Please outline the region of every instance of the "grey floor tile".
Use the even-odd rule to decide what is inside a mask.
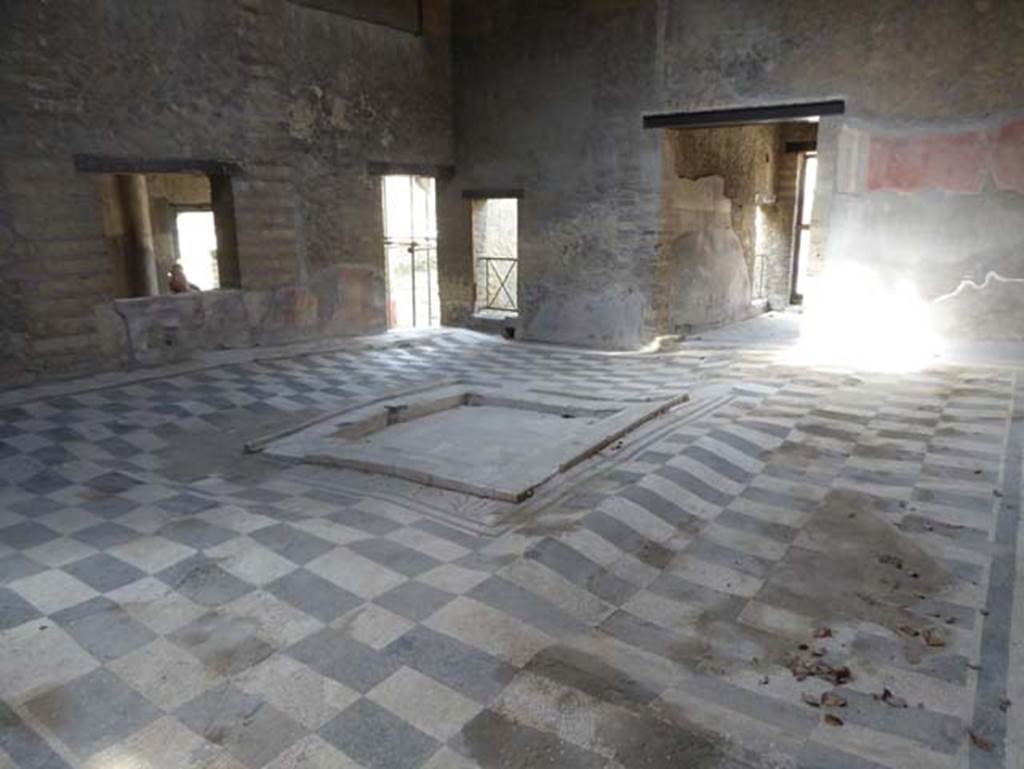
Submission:
[[[665,465],[657,470],[657,474],[667,479],[707,502],[724,508],[732,500],[732,495],[723,492],[709,485],[684,469],[670,465]]]
[[[245,489],[235,492],[232,496],[251,501],[269,503],[278,502],[287,499],[287,495],[275,491],[271,489],[263,488],[257,486]]]
[[[591,530],[625,552],[634,553],[650,541],[637,531],[631,528],[620,521],[600,511],[596,511],[587,515],[580,521],[581,525]]]
[[[261,626],[255,620],[232,616],[215,611],[207,613],[169,635],[168,639],[196,656],[211,671],[221,675],[234,675],[255,665],[273,654],[275,648],[257,634]]]
[[[26,724],[13,710],[0,699],[0,751],[6,754],[18,769],[70,769],[69,765],[52,749],[45,739]]]
[[[89,500],[79,505],[84,509],[106,519],[115,519],[128,513],[138,508],[140,504],[133,500],[114,495],[97,499]]]
[[[107,592],[131,583],[146,576],[144,572],[125,562],[104,553],[98,553],[64,566],[63,570],[100,592]]]
[[[467,595],[539,629],[555,638],[568,634],[585,632],[590,626],[545,600],[543,596],[529,591],[499,576],[492,576],[473,588]]]
[[[609,572],[570,547],[559,541],[552,538],[545,538],[530,548],[525,557],[533,558],[585,590],[614,605],[620,605],[636,592],[639,588]]]
[[[324,622],[328,623],[362,604],[363,599],[320,577],[304,569],[298,569],[265,586],[266,590],[287,603]]]
[[[755,518],[728,509],[715,519],[716,524],[730,527],[735,529],[770,538],[787,544],[792,542],[799,533],[799,529],[789,526]]]
[[[374,599],[375,603],[413,621],[420,622],[454,599],[455,595],[428,585],[414,581],[409,581]]]
[[[261,544],[295,563],[302,565],[332,549],[336,545],[299,529],[286,523],[280,523],[251,532],[250,536]]]
[[[622,768],[710,764],[717,769],[747,767],[730,756],[692,757],[704,745],[694,733],[642,718],[665,682],[625,673],[573,648],[570,637],[592,630],[550,601],[494,574],[519,555],[516,534],[507,550],[456,528],[425,517],[401,522],[363,510],[361,492],[320,490],[295,482],[295,468],[275,470],[238,455],[228,458],[225,472],[193,484],[143,485],[130,472],[160,473],[170,453],[253,418],[285,419],[282,403],[327,411],[390,386],[446,376],[512,381],[615,398],[674,393],[694,376],[730,384],[733,401],[713,414],[663,434],[628,469],[612,470],[561,506],[584,517],[581,525],[655,570],[664,570],[675,551],[646,539],[664,526],[635,519],[645,534],[626,526],[638,505],[681,533],[673,548],[688,546],[695,563],[763,576],[769,564],[733,549],[750,534],[788,545],[799,536],[800,512],[815,516],[818,498],[788,488],[878,481],[892,492],[875,506],[911,538],[942,538],[973,552],[969,563],[942,563],[957,586],[987,581],[990,487],[1000,475],[1003,415],[1011,412],[1011,377],[1007,372],[933,371],[881,380],[773,366],[767,357],[723,351],[601,361],[573,352],[440,339],[430,348],[320,355],[233,365],[0,411],[0,584],[42,573],[44,566],[19,551],[54,541],[37,556],[55,559],[58,530],[101,551],[128,542],[134,560],[148,550],[132,545],[135,530],[155,533],[171,519],[176,541],[203,549],[241,535],[193,516],[225,503],[240,523],[270,524],[247,534],[299,567],[338,547],[293,525],[313,514],[366,534],[348,549],[409,578],[438,563],[405,540],[375,539],[409,526],[469,550],[431,578],[563,641],[529,658],[525,670],[629,712],[624,733],[604,730],[615,757],[610,763],[541,732],[484,713],[449,744],[467,757],[453,766]],[[425,675],[487,707],[512,679],[516,669],[441,632],[415,627],[452,601],[452,595],[412,580],[378,596],[360,613],[361,600],[305,571],[292,572],[262,549],[241,548],[224,563],[198,555],[157,575],[178,594],[144,578],[131,585],[132,614],[103,597],[54,613],[49,629],[13,588],[0,589],[0,668],[17,679],[21,657],[43,685],[59,679],[60,660],[30,660],[34,647],[81,655],[78,671],[93,657],[113,661],[106,669],[173,707],[231,676],[272,665],[274,646],[351,613],[354,619],[289,647],[279,672],[303,670],[308,687],[327,676],[347,685],[336,706],[308,725],[330,724],[323,733],[366,768],[425,764],[443,769],[397,712],[417,722],[416,710],[441,703],[381,699],[393,712],[367,704],[339,713],[360,692]],[[684,662],[686,633],[661,626],[644,613],[664,597],[715,617],[717,623],[692,630],[724,659],[755,643],[767,649],[769,630],[741,626],[737,618],[747,601],[698,584],[700,573],[661,573],[632,613],[616,612],[603,625],[613,642]],[[286,718],[289,699],[270,696],[277,684],[303,698],[303,686],[267,675],[251,699],[228,687],[182,712],[205,738],[228,746],[247,769],[303,744],[260,698],[267,695]],[[135,730],[105,712],[91,713],[83,703],[117,704],[124,688],[93,686],[51,699],[38,733],[0,709],[0,747],[19,768],[65,767],[43,739],[52,723],[72,749],[88,753]],[[955,619],[956,645],[908,661],[904,644],[859,633],[848,648],[852,666],[875,663],[911,671],[922,690],[963,691],[963,712],[971,712],[974,693],[961,641],[991,625],[975,607],[892,593],[927,622],[933,613]],[[961,758],[967,738],[954,718],[912,708],[899,712],[850,692],[846,728],[825,735],[888,733],[905,744],[904,763],[914,762],[913,744]],[[794,745],[820,725],[820,710],[727,682],[709,665],[686,681],[684,696],[792,735]],[[584,549],[589,531],[575,543],[555,535],[529,553],[568,580],[616,604],[630,595],[645,569],[606,569],[608,561]],[[731,499],[713,543],[695,537],[704,522],[641,483],[653,470],[710,501]],[[808,741],[796,761],[802,769],[880,769],[878,765],[822,743]],[[777,567],[758,597],[768,623],[771,608],[802,612],[807,600]],[[100,590],[137,575],[101,558],[72,563],[67,571]],[[93,595],[83,584],[78,599],[45,592],[60,579],[38,579],[23,592],[55,608]],[[867,459],[925,462],[919,489],[913,476],[876,468]],[[745,487],[740,499],[708,482],[694,461]],[[847,468],[844,452],[824,448],[811,435],[841,437],[855,458]],[[980,681],[990,688],[1005,681],[1005,664],[984,666]],[[276,569],[265,594],[239,577]],[[177,671],[177,696],[159,699],[160,677]],[[90,462],[56,465],[86,443]],[[250,598],[198,618],[193,601],[214,609],[249,593]],[[789,546],[785,565],[802,565],[809,557]],[[750,476],[747,457],[769,462],[764,471]],[[962,510],[965,527],[932,519],[956,516]],[[17,692],[32,692],[32,680],[17,681]],[[681,453],[691,458],[680,470],[671,459]],[[146,643],[160,627],[169,640]],[[971,407],[1001,414],[974,417]],[[89,765],[81,754],[68,763]]]
[[[157,506],[169,512],[184,515],[193,515],[215,506],[217,502],[211,499],[188,493],[181,493],[162,500],[157,503]]]
[[[31,452],[31,456],[38,461],[49,466],[60,465],[74,460],[76,456],[63,447],[58,445],[51,445],[39,449],[35,451]]]
[[[515,723],[490,710],[484,710],[464,727],[460,734],[450,742],[456,750],[471,759],[483,769],[595,769],[606,765],[608,760],[599,754],[589,751],[560,739],[553,734]],[[641,763],[627,766],[643,767]],[[665,764],[649,764],[653,766],[665,766]]]
[[[12,590],[5,588],[0,588],[0,631],[16,626],[36,617],[42,616],[37,609]]]
[[[98,549],[102,550],[131,541],[140,535],[137,531],[109,521],[80,530],[70,535],[75,539]]]
[[[482,543],[481,537],[479,538],[433,520],[425,518],[413,523],[414,527],[438,537],[442,539],[446,539],[470,550],[476,550]],[[482,542],[486,542],[485,538]]]
[[[752,477],[750,473],[708,449],[700,446],[690,446],[681,453],[690,457],[701,463],[723,476],[737,483],[745,483]]]
[[[314,670],[364,694],[396,671],[401,663],[392,655],[377,651],[349,637],[340,631],[330,628],[325,629],[306,638],[285,651],[288,655],[306,664]]]
[[[236,532],[195,518],[188,518],[179,521],[175,521],[162,528],[158,533],[162,536],[197,549],[211,548],[240,535]]]
[[[321,728],[320,735],[367,769],[415,769],[423,765],[438,748],[439,743],[389,711],[366,699],[361,699],[349,707]]]
[[[257,696],[247,694],[228,684],[224,684],[203,694],[182,706],[176,712],[177,717],[194,732],[227,750],[250,767],[262,767],[290,746],[308,734],[307,730]]]
[[[647,489],[638,485],[630,485],[622,491],[621,495],[654,515],[683,532],[693,533],[700,530],[702,524],[701,520],[691,513],[687,512],[677,505]]]
[[[489,703],[511,680],[515,673],[515,668],[481,651],[448,636],[418,625],[385,648],[384,652],[396,665],[406,665],[484,704]]]
[[[722,740],[698,727],[680,723],[666,723],[644,713],[624,717],[601,735],[602,741],[615,747],[615,757],[617,764],[623,767],[707,767],[717,769],[763,769],[766,763],[755,759],[748,761],[727,754]]]
[[[663,683],[654,680],[642,681],[614,667],[598,657],[568,645],[553,645],[538,652],[524,667],[525,671],[584,693],[598,700],[635,710],[648,705],[663,692]]]
[[[812,740],[807,743],[801,751],[797,760],[797,769],[890,769],[885,766],[862,758]]]
[[[841,715],[845,721],[865,728],[897,735],[926,745],[937,751],[955,754],[963,743],[964,729],[961,719],[945,714],[936,713],[919,707],[894,708],[870,695],[844,688],[837,690],[848,702]]]
[[[425,554],[387,539],[375,538],[352,543],[348,545],[350,549],[372,560],[409,577],[414,577],[439,565],[439,561]]]
[[[678,602],[698,605],[717,618],[736,618],[748,603],[744,598],[691,582],[669,572],[664,572],[645,588],[652,592]]]
[[[19,484],[22,489],[31,493],[43,495],[53,493],[69,487],[73,484],[58,473],[52,470],[46,470],[36,474],[27,480]],[[36,466],[42,466],[41,462]]]
[[[107,494],[116,494],[130,489],[141,483],[138,480],[122,473],[114,472],[110,472],[95,477],[84,483],[84,485]]]
[[[773,562],[738,551],[703,538],[697,538],[691,542],[684,552],[706,562],[719,565],[738,572],[762,579],[766,577],[774,566]]]
[[[45,571],[47,568],[17,552],[0,559],[0,584],[4,584],[25,577]]]
[[[51,690],[28,701],[27,708],[50,731],[81,758],[85,758],[131,735],[161,715],[159,710],[131,688],[112,672],[104,668],[99,668],[64,685]]]
[[[15,549],[25,549],[43,544],[59,537],[60,535],[47,527],[33,521],[25,521],[0,529],[0,543]]]
[[[403,526],[390,519],[364,512],[353,507],[346,507],[328,516],[329,520],[364,531],[374,536],[383,536]]]
[[[74,638],[79,644],[99,660],[106,661],[116,659],[155,639],[154,633],[133,619],[122,607],[102,595],[51,615],[52,619]]]
[[[199,554],[180,561],[157,574],[159,579],[191,600],[203,606],[214,607],[227,603],[255,589],[253,585],[239,579],[220,568],[215,561]]]
[[[605,619],[599,627],[602,631],[630,645],[647,651],[656,655],[673,659],[677,650],[686,648],[685,637],[676,632],[636,616],[629,612],[621,609],[614,612]]]
[[[34,518],[48,514],[63,509],[66,505],[44,496],[36,496],[29,499],[11,505],[10,509],[14,512],[24,515],[29,518]]]

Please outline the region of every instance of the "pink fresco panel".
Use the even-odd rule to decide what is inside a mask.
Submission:
[[[983,185],[988,157],[988,135],[982,131],[941,135],[922,135],[898,137],[871,137],[867,184],[868,190],[881,190],[914,191],[936,189],[966,193],[980,193]]]
[[[993,178],[998,189],[1024,194],[1024,120],[1018,120],[1002,127],[997,135],[992,164]]]

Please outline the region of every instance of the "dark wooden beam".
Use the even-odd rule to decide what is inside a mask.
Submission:
[[[693,112],[683,112],[649,115],[643,117],[643,128],[687,128],[716,127],[791,121],[815,117],[841,114],[845,113],[845,103],[842,99],[794,104],[714,110]]]
[[[462,198],[472,200],[491,199],[500,198],[504,199],[511,198],[520,199],[524,197],[524,191],[521,189],[509,188],[480,188],[476,189],[465,189],[462,193]]]
[[[437,165],[417,163],[400,163],[384,161],[370,161],[367,165],[367,174],[374,176],[400,175],[432,177],[443,180],[450,179],[454,174],[454,167],[450,165]]]
[[[814,139],[807,141],[794,141],[785,143],[785,152],[790,153],[813,152],[817,150],[817,143]]]
[[[290,0],[293,4],[331,13],[417,35],[422,35],[423,19],[422,0]]]
[[[163,173],[200,173],[208,175],[238,175],[243,169],[237,162],[194,158],[147,158],[86,154],[75,154],[73,160],[75,169],[80,172],[95,173],[130,174]]]

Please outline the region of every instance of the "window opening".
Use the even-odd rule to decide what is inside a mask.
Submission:
[[[472,230],[476,285],[476,311],[515,314],[518,308],[518,200],[514,198],[489,198],[472,201]]]

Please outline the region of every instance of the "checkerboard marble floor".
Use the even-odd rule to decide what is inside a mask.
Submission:
[[[0,413],[0,767],[118,769],[248,768],[485,769],[500,767],[889,769],[1024,766],[1017,702],[1022,655],[1017,557],[1022,418],[1020,374],[1012,369],[941,367],[904,375],[828,371],[782,365],[772,349],[686,348],[670,354],[608,355],[508,342],[466,332],[447,332],[401,345],[255,360],[165,376],[153,370],[135,382],[13,402]],[[241,453],[245,440],[390,389],[452,376],[598,397],[641,398],[716,383],[729,393],[717,409],[669,430],[540,514],[498,537],[480,536],[426,514],[400,494],[352,492],[316,482],[305,469]]]

